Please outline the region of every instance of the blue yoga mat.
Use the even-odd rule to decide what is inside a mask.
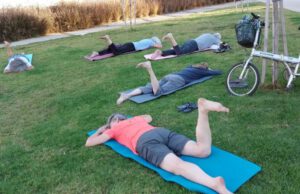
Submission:
[[[25,54],[26,58],[28,59],[31,64],[32,62],[33,54]]]
[[[214,177],[218,176],[222,176],[225,180],[227,188],[232,192],[234,192],[256,174],[261,171],[261,167],[253,163],[228,152],[213,146],[212,149],[212,154],[207,158],[199,158],[187,156],[182,156],[181,158],[186,161],[191,162],[197,165],[202,169],[209,175]],[[149,163],[134,153],[126,147],[120,144],[114,140],[107,141],[105,144],[124,157],[132,159],[144,166],[157,172],[161,177],[167,181],[174,182],[182,186],[187,189],[192,191],[210,194],[215,194],[216,192],[212,190],[207,187],[190,181],[182,177],[168,172]],[[88,132],[88,136],[90,136],[97,131],[95,130]]]
[[[190,83],[183,86],[177,89],[178,90],[170,91],[170,92],[158,95],[148,94],[143,94],[136,96],[131,97],[130,100],[136,103],[142,103],[157,99],[158,98],[165,95],[168,95],[182,89],[190,86],[196,84],[201,83],[212,78],[212,76],[208,76],[191,82]],[[128,93],[132,91],[134,89],[129,89],[131,90],[124,91],[124,93]]]

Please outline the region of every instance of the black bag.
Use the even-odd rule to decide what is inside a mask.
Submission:
[[[257,22],[256,20],[251,18],[251,17],[247,15],[243,17],[243,19],[237,24],[236,24],[235,28],[237,41],[241,46],[249,48],[253,47],[255,39],[257,27]]]

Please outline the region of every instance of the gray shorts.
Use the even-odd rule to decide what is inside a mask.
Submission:
[[[176,133],[164,128],[156,128],[154,129],[149,131],[145,133],[138,139],[137,143],[136,150],[139,156],[140,156],[147,161],[156,166],[159,166],[167,154],[172,153],[177,154],[175,155],[180,156],[185,145],[190,139],[186,137],[183,135]]]
[[[160,87],[156,95],[159,95],[164,94],[169,92],[174,91],[179,88],[185,85],[185,81],[181,76],[174,74],[169,74],[165,76],[160,80],[159,81],[159,87]],[[153,89],[151,84],[149,82],[146,86],[140,87],[139,88],[142,92],[144,94],[148,94],[153,93]]]

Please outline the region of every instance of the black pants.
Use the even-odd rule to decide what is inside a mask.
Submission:
[[[198,46],[195,40],[189,40],[185,42],[182,46],[177,46],[179,45],[174,46],[173,49],[162,51],[162,56],[175,55],[179,55],[186,54],[194,52],[198,50]]]
[[[126,43],[121,45],[117,45],[113,43],[110,45],[109,45],[107,49],[102,50],[98,52],[100,54],[98,55],[103,55],[113,53],[115,55],[119,55],[121,54],[130,52],[135,51],[135,48],[133,43],[131,41],[130,43]]]

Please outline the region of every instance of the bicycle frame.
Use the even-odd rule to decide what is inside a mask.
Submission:
[[[287,85],[287,89],[291,84],[294,78],[295,80],[296,76],[300,76],[300,73],[298,73],[300,62],[300,56],[299,54],[299,58],[296,58],[282,55],[270,53],[271,52],[267,52],[256,50],[257,44],[258,46],[258,41],[261,30],[261,22],[262,21],[258,20],[258,30],[257,28],[254,44],[251,53],[250,57],[247,60],[242,71],[240,77],[239,75],[239,79],[242,79],[244,76],[246,69],[247,71],[248,65],[252,60],[255,57],[260,57],[266,59],[283,63],[288,71],[290,76],[289,77]],[[294,71],[292,69],[289,64],[293,65]]]

